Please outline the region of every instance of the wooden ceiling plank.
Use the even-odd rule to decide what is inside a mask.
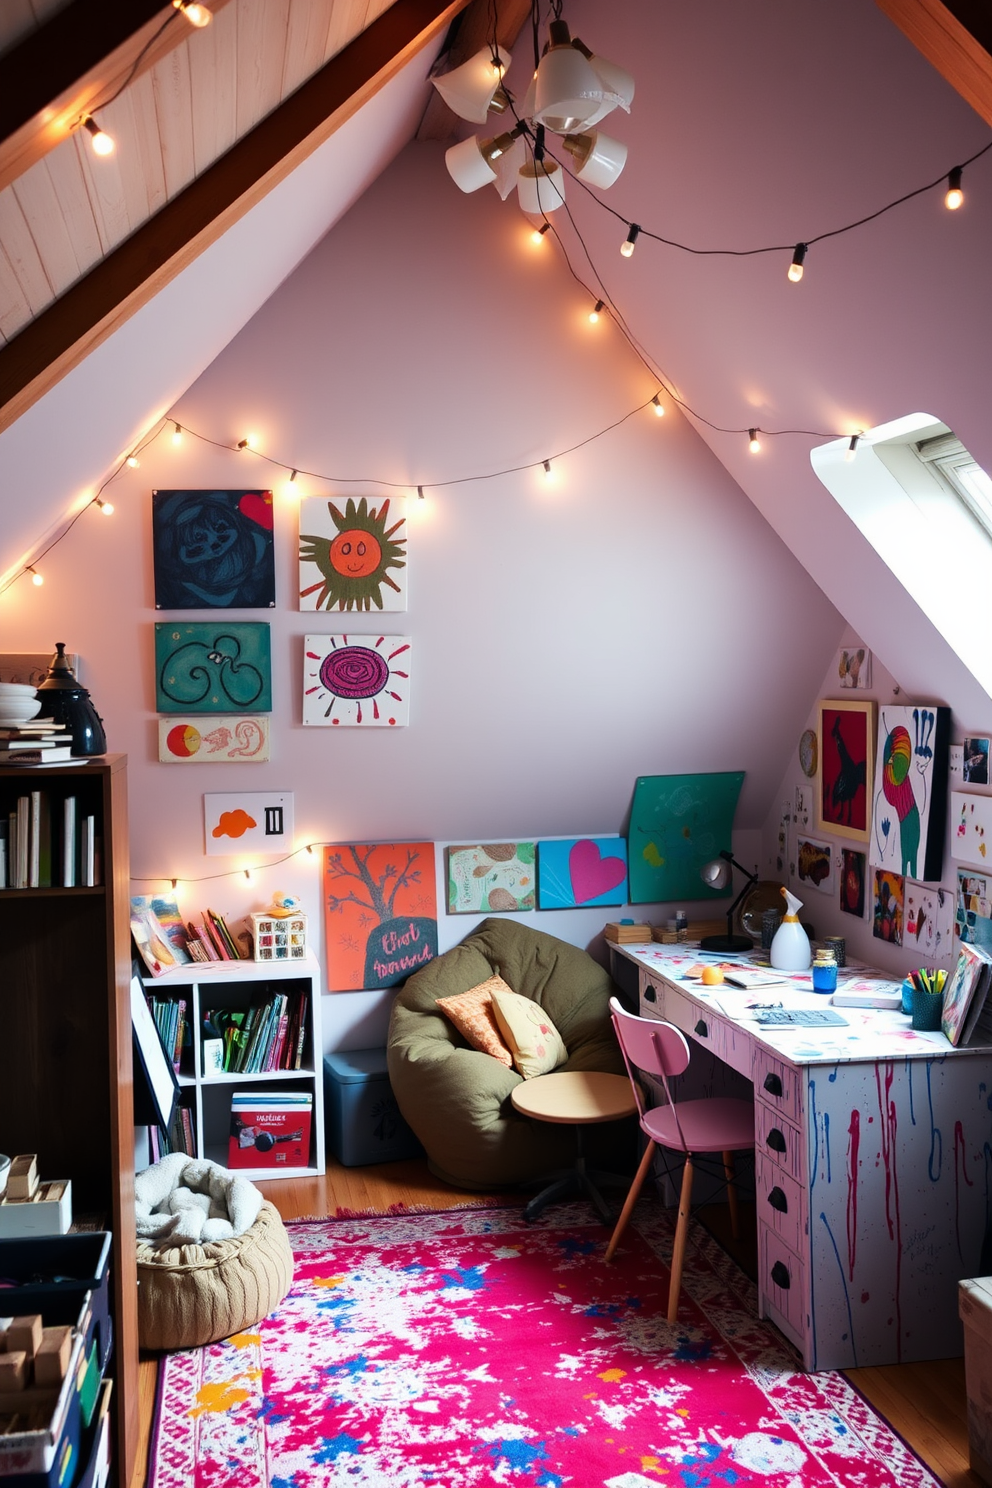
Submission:
[[[42,262],[37,243],[15,194],[10,189],[2,202],[2,236],[4,248],[18,283],[34,317],[42,310],[53,298],[53,286]]]
[[[328,58],[335,56],[349,43],[353,36],[365,28],[368,8],[368,0],[348,0],[347,5],[336,4],[332,9],[326,44],[326,54]]]
[[[138,201],[143,191],[145,207],[142,218],[150,216],[164,205],[168,198],[152,75],[147,74],[130,86],[123,96],[128,102],[130,113],[128,136],[133,144],[133,149],[120,151],[122,174],[125,180],[128,199]]]
[[[196,175],[189,53],[186,47],[176,49],[155,67],[152,79],[161,142],[167,194],[170,200],[179,195]]]
[[[462,14],[444,69],[450,70],[466,61],[492,39],[492,10],[490,0],[473,0]],[[447,140],[461,128],[462,122],[434,89],[417,132],[418,140]],[[511,51],[531,11],[530,0],[502,0],[497,9],[497,39],[500,45]]]
[[[327,0],[292,0],[289,12],[282,88],[284,97],[289,95],[327,60],[325,46],[330,20],[331,6]]]
[[[238,8],[232,5],[216,17],[215,21],[203,34],[209,45],[189,48],[194,163],[195,173],[200,174],[233,145],[237,137],[236,122]]]
[[[0,242],[0,332],[9,343],[15,338],[23,326],[31,320],[31,308],[19,284],[13,266]]]
[[[385,13],[227,153],[0,350],[0,429],[6,427],[185,267],[329,137],[410,60],[441,34],[465,0],[397,0]]]
[[[239,137],[247,132],[280,103],[288,21],[289,0],[239,0],[237,52],[238,63],[237,130]]]
[[[116,151],[108,156],[98,156],[81,140],[75,141],[78,159],[85,177],[87,190],[98,225],[105,252],[115,247],[125,239],[143,219],[139,217],[132,218],[128,210],[120,160],[120,152]]]
[[[992,57],[978,36],[941,0],[875,0],[879,6],[937,70],[988,124],[992,124]],[[963,18],[967,13],[966,7],[959,7]]]
[[[81,272],[88,271],[100,258],[104,251],[77,152],[77,142],[73,140],[62,149],[51,152],[40,165],[49,173],[63,216],[72,226],[73,244]]]
[[[31,228],[54,296],[59,294],[78,278],[83,269],[77,254],[73,236],[63,215],[46,162],[40,162],[36,167],[21,177],[6,190],[13,193]],[[5,216],[0,205],[0,221]]]

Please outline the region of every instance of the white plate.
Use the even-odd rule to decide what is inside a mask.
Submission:
[[[36,688],[30,684],[8,683],[0,682],[0,698],[8,697],[10,698],[26,696],[34,698],[36,693]]]
[[[36,717],[42,706],[40,699],[16,698],[8,698],[0,697],[0,725],[8,727],[15,726],[28,722]]]

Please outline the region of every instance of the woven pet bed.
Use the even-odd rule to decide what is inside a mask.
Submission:
[[[293,1255],[281,1217],[273,1204],[264,1202],[256,1220],[243,1235],[202,1245],[188,1244],[159,1250],[142,1243],[137,1248],[139,1344],[148,1350],[173,1350],[199,1346],[228,1337],[256,1324],[280,1303],[288,1291],[293,1277]]]

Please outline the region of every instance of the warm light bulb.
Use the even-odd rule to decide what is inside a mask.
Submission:
[[[550,460],[543,460],[542,465],[545,479],[550,482],[553,478],[553,474]]]
[[[418,499],[421,501],[425,500],[425,496],[424,489],[423,485],[418,485],[417,490],[418,495]]]
[[[202,28],[210,24],[212,20],[212,12],[204,5],[199,3],[195,0],[173,0],[174,7],[179,10],[192,25],[197,28]]]
[[[851,436],[849,444],[844,456],[846,462],[852,462],[855,458],[860,436],[856,434]]]
[[[798,282],[803,278],[804,268],[804,261],[807,251],[807,245],[801,242],[796,244],[793,257],[788,270],[788,279],[793,282]]]
[[[39,588],[44,582],[43,575],[38,572],[34,567],[28,565],[26,571],[32,575],[32,583]]]
[[[257,435],[253,433],[249,433],[238,442],[237,447],[241,451],[246,449],[253,450],[256,448],[258,442]]]
[[[106,156],[112,154],[115,147],[114,140],[104,131],[100,127],[92,117],[88,116],[83,121],[83,126],[91,136],[91,145],[94,152],[100,156]]]
[[[171,437],[174,446],[178,446],[182,443],[183,433],[181,426],[177,423],[175,423],[173,433]]]
[[[536,246],[542,243],[545,235],[550,229],[551,223],[545,222],[542,227],[534,229],[531,235],[531,240]]]
[[[757,430],[754,428],[749,428],[749,442],[748,446],[749,450],[752,454],[758,453],[761,448],[761,443],[757,436]]]
[[[140,463],[138,457],[132,454],[128,456],[125,463],[130,468],[138,468]]]
[[[948,187],[944,201],[945,207],[949,210],[956,210],[964,203],[964,195],[961,187],[962,167],[956,167],[948,173]]]
[[[300,489],[297,483],[298,471],[293,469],[283,485],[283,494],[288,499],[297,499],[300,495]]]
[[[588,320],[594,324],[598,322],[601,313],[604,308],[604,301],[600,299],[596,301],[593,310],[589,312]]]
[[[631,224],[626,238],[620,249],[622,256],[629,258],[633,254],[636,242],[641,230],[639,225],[635,224]]]
[[[661,401],[660,394],[656,394],[651,401],[655,415],[662,418],[665,414],[665,408]]]
[[[244,870],[244,875],[247,881],[250,883],[252,882],[252,871],[246,867]]]
[[[101,511],[104,516],[111,516],[114,511],[114,507],[112,503],[97,497],[95,503]]]

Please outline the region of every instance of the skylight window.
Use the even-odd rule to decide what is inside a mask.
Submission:
[[[978,463],[955,435],[947,434],[920,441],[916,446],[918,456],[944,484],[957,496],[990,537],[992,537],[992,478]]]

